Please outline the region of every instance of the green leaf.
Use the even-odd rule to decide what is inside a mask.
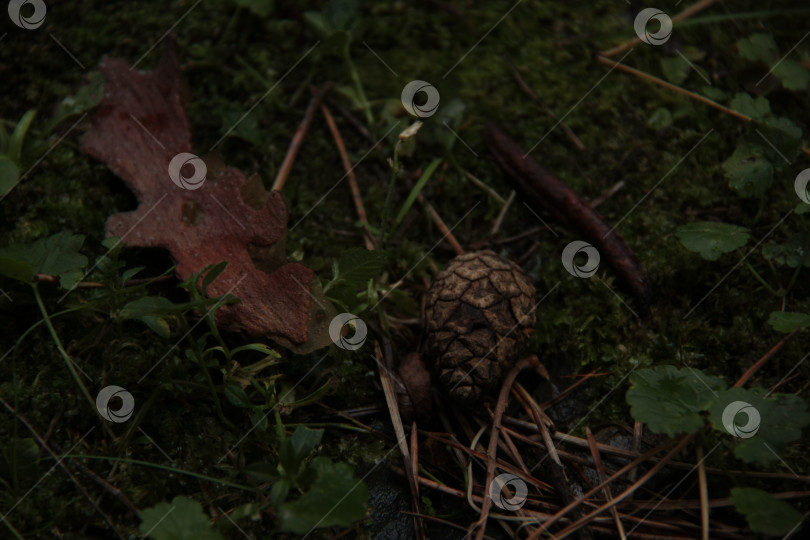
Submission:
[[[753,126],[759,131],[758,136],[767,140],[765,157],[780,166],[788,165],[799,153],[802,142],[802,130],[791,120],[781,117],[773,117],[754,122]]]
[[[676,56],[674,57],[664,58],[660,61],[662,70],[665,77],[671,83],[678,85],[682,83],[687,77],[691,68],[688,62],[680,56]]]
[[[704,86],[702,90],[703,94],[710,99],[714,101],[718,102],[726,100],[727,96],[725,92],[717,88],[710,86]]]
[[[728,224],[715,222],[698,221],[678,227],[676,234],[682,243],[688,250],[699,253],[706,260],[717,260],[721,254],[733,251],[746,244],[750,236],[750,231],[746,228]]]
[[[803,519],[803,515],[787,503],[774,497],[766,492],[755,488],[745,487],[736,487],[731,490],[729,499],[737,511],[745,516],[748,524],[752,531],[771,536],[782,536],[794,530],[801,530],[797,527]]]
[[[779,56],[778,49],[772,37],[768,34],[759,33],[744,38],[737,41],[737,47],[741,57],[747,60],[763,62],[769,64],[778,60]]]
[[[364,286],[369,280],[377,277],[380,273],[386,257],[385,252],[367,250],[363,248],[352,248],[342,252],[338,259],[337,263],[339,273],[337,278],[350,287],[356,288]]]
[[[685,432],[692,432],[703,426],[703,418],[699,412],[705,410],[713,400],[716,392],[726,387],[725,381],[721,378],[707,375],[696,369],[680,369],[668,365],[651,368],[640,369],[630,376],[631,387],[626,394],[626,402],[630,405],[633,418],[648,425],[649,429],[656,433],[663,433],[672,436]]]
[[[322,39],[324,39],[335,30],[328,19],[320,12],[310,11],[302,13],[302,17],[305,23]]]
[[[672,124],[673,121],[672,114],[669,109],[662,107],[654,111],[647,121],[647,125],[652,128],[658,130],[668,127]]]
[[[246,466],[243,468],[243,472],[258,482],[275,482],[279,480],[280,476],[275,465],[264,462],[258,462]]]
[[[356,0],[329,0],[326,5],[323,11],[325,16],[330,22],[332,27],[338,30],[343,30],[347,31],[351,29],[354,24],[357,10],[357,4]]]
[[[132,319],[139,320],[145,324],[159,335],[164,338],[170,337],[170,330],[169,325],[165,318],[186,310],[187,306],[183,304],[175,304],[166,298],[158,296],[146,296],[130,302],[118,311],[118,318],[125,320]]]
[[[770,313],[768,322],[774,330],[785,333],[789,333],[797,329],[810,326],[810,314],[795,312],[786,312],[776,311]]]
[[[243,117],[244,112],[237,109],[229,109],[222,114],[223,120],[223,129],[227,130],[228,136],[237,137],[255,146],[261,146],[263,139],[256,115],[250,114]],[[235,128],[231,129],[234,125]]]
[[[275,483],[273,485],[270,491],[269,500],[272,506],[279,507],[286,499],[289,493],[290,487],[290,481],[286,478],[281,478]]]
[[[91,110],[97,106],[101,101],[103,97],[104,83],[104,76],[98,71],[94,71],[87,74],[87,81],[77,92],[74,96],[65,97],[58,106],[53,119],[46,130],[48,133],[56,126],[68,118],[82,114]]]
[[[16,126],[9,139],[8,146],[4,153],[14,162],[19,165],[21,162],[22,148],[25,137],[36,114],[36,110],[28,110],[23,116]]]
[[[799,62],[792,60],[784,60],[773,66],[772,73],[781,81],[784,88],[788,90],[796,91],[805,90],[810,82],[810,74],[806,68]]]
[[[19,168],[8,156],[0,155],[0,196],[4,196],[14,188],[18,182],[20,174]]]
[[[305,534],[315,528],[337,526],[348,527],[365,516],[368,492],[364,483],[354,477],[352,469],[346,464],[333,464],[329,458],[319,457],[313,460],[310,469],[317,473],[317,477],[309,490],[296,501],[281,505],[277,511],[281,530],[298,534]]]
[[[772,163],[765,157],[766,151],[762,146],[742,141],[737,146],[734,153],[721,165],[724,170],[729,181],[729,187],[743,197],[750,198],[762,196],[772,184],[774,172]]]
[[[30,283],[34,274],[33,268],[30,262],[12,256],[4,255],[0,249],[0,274],[25,283]]]
[[[432,161],[425,170],[409,194],[406,200],[403,204],[394,221],[393,228],[397,227],[410,209],[423,189],[427,182],[441,163],[442,159],[437,158]]]
[[[734,111],[741,113],[754,119],[762,119],[771,115],[769,101],[765,98],[760,96],[755,99],[746,93],[737,93],[732,99],[729,105]]]
[[[183,308],[173,303],[165,297],[157,296],[146,296],[130,302],[118,311],[118,317],[122,319],[134,319],[139,318],[145,315],[165,315],[174,313]]]
[[[213,529],[208,518],[203,512],[201,504],[185,496],[178,496],[173,499],[171,505],[167,502],[162,502],[150,508],[145,509],[141,514],[141,522],[139,529],[142,535],[147,535],[154,540],[223,540],[222,534]]]
[[[292,436],[288,438],[282,443],[279,455],[280,464],[283,468],[286,475],[294,480],[299,473],[304,460],[319,443],[325,430],[321,429],[313,430],[299,424]]]
[[[81,247],[84,239],[84,235],[75,235],[64,231],[44,239],[40,239],[31,244],[14,244],[4,248],[0,248],[0,260],[4,260],[6,264],[0,265],[0,274],[25,282],[30,282],[34,274],[39,273],[56,276],[60,279],[60,286],[65,289],[72,289],[83,276],[83,269],[87,264],[87,258],[78,251]]]
[[[807,402],[793,394],[773,394],[769,396],[766,390],[761,388],[746,389],[742,388],[732,388],[721,392],[709,410],[709,417],[714,428],[732,437],[738,436],[728,431],[723,422],[723,412],[730,407],[733,415],[733,404],[741,402],[752,407],[759,416],[759,428],[754,430],[748,429],[747,438],[740,436],[734,450],[734,455],[745,462],[766,465],[777,462],[786,445],[800,438],[803,427],[810,424],[810,415],[807,411]],[[742,411],[733,417],[735,426],[745,427],[749,420],[748,411]],[[749,427],[757,428],[755,424]]]
[[[167,320],[161,317],[152,315],[143,315],[136,318],[148,326],[152,330],[162,338],[167,339],[170,337],[170,327]]]
[[[804,245],[804,235],[801,233],[792,234],[784,243],[770,243],[764,246],[762,250],[764,258],[780,266],[787,266],[790,268],[796,268],[801,265],[810,267],[810,255]]]
[[[236,406],[244,408],[253,408],[254,404],[251,402],[244,389],[238,385],[232,384],[227,384],[224,389],[224,394],[229,402]]]
[[[203,294],[207,294],[207,289],[210,284],[224,271],[228,264],[227,260],[213,265],[203,270],[204,275],[202,285],[202,290]]]

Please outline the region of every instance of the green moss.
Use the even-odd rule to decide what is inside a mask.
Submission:
[[[773,190],[761,201],[740,200],[729,188],[721,167],[747,128],[725,114],[596,62],[593,53],[632,37],[632,10],[620,2],[600,0],[578,10],[561,3],[523,3],[492,29],[514,2],[460,3],[460,16],[433,3],[362,4],[350,53],[377,122],[371,128],[376,142],[390,126],[385,111],[396,110],[403,85],[414,78],[433,83],[445,105],[458,98],[465,108],[454,128],[477,156],[456,140],[448,152],[446,127],[427,118],[410,157],[402,158],[407,175],[394,181],[393,214],[412,188],[412,173],[450,152],[456,161],[506,198],[510,188],[482,143],[482,125],[493,118],[527,149],[543,138],[531,155],[586,199],[594,199],[620,180],[625,186],[599,207],[644,264],[654,288],[653,321],[643,325],[616,296],[633,306],[606,264],[599,270],[600,281],[575,279],[564,272],[558,255],[578,233],[546,218],[561,237],[546,232],[503,249],[515,260],[539,243],[524,265],[535,270],[539,294],[558,286],[540,306],[532,346],[546,363],[562,358],[580,372],[608,372],[588,383],[593,404],[619,385],[578,429],[605,422],[629,423],[624,376],[635,366],[685,363],[733,382],[780,338],[765,322],[783,301],[767,291],[739,261],[796,202],[791,187],[797,168],[777,169]],[[174,30],[191,94],[187,107],[197,153],[205,154],[237,117],[258,103],[251,113],[252,131],[237,131],[217,148],[230,164],[271,184],[309,99],[309,84],[336,83],[331,99],[350,109],[352,105],[339,90],[352,84],[346,65],[323,45],[286,74],[317,39],[300,21],[300,12],[321,7],[315,2],[275,2],[274,13],[264,19],[223,0],[199,3]],[[171,341],[163,341],[139,324],[109,320],[114,308],[82,290],[71,295],[70,302],[92,304],[96,310],[56,319],[57,330],[74,358],[99,383],[136,380],[161,358],[160,378],[142,389],[137,402],[149,405],[140,425],[157,444],[123,426],[114,426],[115,439],[97,428],[82,452],[169,463],[157,445],[172,457],[174,467],[244,483],[233,462],[217,460],[252,427],[246,410],[223,404],[230,427],[220,421],[197,356],[205,346],[188,342],[166,354],[195,319],[192,313],[174,323]],[[104,54],[136,61],[195,3],[186,0],[172,3],[86,1],[79,6],[53,6],[41,31],[10,31],[0,50],[0,63],[8,67],[0,118],[13,125],[28,108],[40,110],[30,137],[56,142],[70,123],[51,134],[41,133],[55,104],[78,89],[84,73],[53,41],[50,32],[91,71]],[[78,151],[77,130],[66,137],[0,205],[0,242],[27,242],[67,229],[87,236],[84,252],[91,260],[106,250],[100,245],[107,216],[134,208],[134,198],[106,168]],[[321,119],[316,118],[284,190],[292,225],[315,208],[287,237],[287,250],[328,277],[331,259],[363,242],[338,152]],[[59,411],[74,441],[99,422],[87,409],[44,329],[39,328],[0,364],[0,394],[42,432]],[[685,25],[665,47],[636,46],[624,62],[648,73],[662,77],[661,58],[675,57],[677,48],[695,45],[708,56],[700,64],[727,96],[750,90],[761,74],[732,50],[737,39],[761,30],[760,21]],[[389,316],[415,318],[427,278],[454,255],[437,230],[418,204],[390,239],[386,283],[404,279],[399,289],[414,302],[386,300]],[[501,207],[449,166],[438,170],[423,193],[464,246],[472,246],[486,238]],[[14,510],[8,520],[29,536],[46,535],[56,523],[80,532],[82,522],[107,527],[61,475],[54,472]],[[368,354],[333,353],[294,393],[302,398],[330,377],[334,382],[323,402],[336,409],[385,404]],[[356,171],[371,225],[379,228],[390,178],[391,145],[376,148],[338,115],[341,130]],[[674,235],[676,227],[694,219],[714,219],[751,228],[756,241],[712,264],[685,250]],[[143,507],[180,492],[198,492],[198,480],[119,463],[98,468]],[[2,281],[15,304],[1,304],[2,354],[40,316],[26,289]],[[371,462],[383,456],[378,437],[355,435],[325,441],[323,453],[352,463]],[[271,459],[278,444],[272,414],[267,431],[256,428],[236,453],[237,464]],[[792,341],[756,375],[756,384],[767,387],[779,381],[806,352],[801,337]],[[530,87],[581,139],[587,150],[577,151],[558,126],[519,89],[503,56],[508,55]],[[807,93],[771,93],[771,110],[805,127],[810,119]],[[774,18],[763,21],[782,51],[788,51],[806,31],[798,18]],[[517,197],[497,237],[507,238],[539,224]],[[305,357],[291,357],[273,373],[295,384],[325,352]],[[251,496],[209,481],[204,496],[230,508],[252,500]],[[774,286],[788,283],[792,269],[769,268],[757,249],[747,260]],[[156,274],[169,266],[164,253],[127,251],[129,266],[146,265]],[[419,347],[418,329],[409,328],[393,334],[396,357]],[[787,300],[789,310],[810,312],[807,281],[801,278]],[[319,422],[322,411],[306,407],[281,416],[288,423]],[[806,216],[792,216],[772,236],[778,241],[807,226]],[[103,506],[123,530],[134,531],[138,523],[108,501]],[[673,124],[658,131],[646,125],[649,117],[661,107],[672,111]],[[8,414],[0,424],[1,437],[30,435]],[[138,65],[139,70],[154,67],[163,45],[156,46]],[[807,456],[783,456],[799,474],[808,469]],[[691,72],[682,86],[699,93],[706,83]],[[48,306],[56,312],[61,292],[45,288]],[[228,368],[219,359],[205,358],[213,375]],[[171,285],[151,287],[151,294],[178,295]],[[754,1],[736,3],[739,12],[761,9]],[[713,132],[682,163],[678,163],[711,128]],[[200,327],[189,338],[214,340]],[[233,347],[248,340],[236,335],[224,338]],[[794,372],[806,380],[809,363]],[[717,452],[715,465],[730,454]]]

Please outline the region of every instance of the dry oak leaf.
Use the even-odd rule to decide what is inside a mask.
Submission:
[[[82,151],[103,162],[135,192],[140,206],[134,211],[112,215],[107,222],[107,235],[120,237],[127,246],[168,248],[177,263],[176,271],[182,280],[212,264],[228,261],[227,267],[209,286],[208,295],[218,296],[230,293],[240,298],[241,303],[221,306],[217,313],[217,325],[221,328],[268,337],[298,352],[307,352],[329,344],[328,325],[335,309],[324,299],[313,303],[311,294],[323,298],[315,273],[302,264],[285,262],[284,243],[288,213],[284,200],[278,192],[267,193],[256,175],[248,179],[239,170],[219,164],[213,157],[205,157],[208,173],[203,182],[188,190],[175,185],[169,174],[169,163],[178,153],[192,153],[191,134],[181,97],[178,54],[171,43],[154,71],[134,71],[124,60],[104,57],[99,66],[105,78],[104,96],[81,143]],[[181,170],[185,178],[194,175],[198,168],[188,163]]]

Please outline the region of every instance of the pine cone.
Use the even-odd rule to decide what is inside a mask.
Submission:
[[[479,400],[499,385],[511,365],[525,350],[535,323],[535,290],[530,280],[517,265],[488,250],[469,253],[456,257],[438,274],[427,293],[426,302],[426,316],[428,345],[440,379],[452,398],[465,404]]]

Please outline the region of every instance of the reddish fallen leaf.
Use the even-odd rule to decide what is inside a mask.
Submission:
[[[257,177],[246,178],[239,170],[216,163],[216,159],[206,157],[207,173],[203,183],[184,190],[173,182],[169,173],[170,162],[178,153],[192,153],[190,128],[181,99],[178,56],[174,46],[169,45],[156,70],[145,72],[133,70],[123,59],[103,58],[100,67],[105,79],[104,98],[92,119],[92,126],[82,140],[82,151],[102,161],[134,191],[140,204],[135,211],[112,215],[107,222],[107,235],[120,237],[127,246],[162,247],[169,249],[177,263],[176,273],[184,279],[212,264],[228,260],[227,268],[209,286],[208,295],[218,296],[230,293],[240,298],[240,304],[222,306],[217,313],[217,324],[222,328],[268,337],[298,351],[308,351],[329,344],[328,323],[333,307],[325,301],[326,309],[311,303],[311,287],[317,284],[314,272],[300,263],[287,263],[283,252],[288,213],[282,197],[278,192],[267,193]],[[197,172],[193,165],[185,165],[182,171],[186,178]]]

